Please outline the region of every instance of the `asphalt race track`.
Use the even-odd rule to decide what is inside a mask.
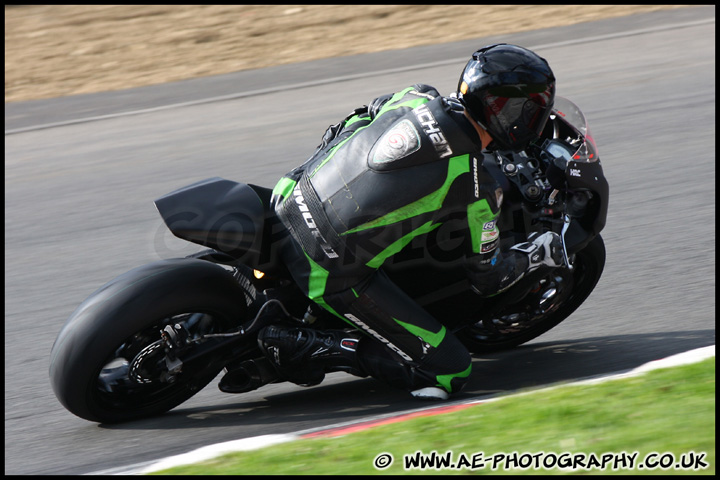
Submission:
[[[134,266],[197,251],[167,235],[151,201],[182,185],[213,176],[272,186],[280,176],[311,154],[326,127],[375,97],[415,83],[430,83],[446,94],[453,90],[465,61],[476,48],[499,40],[531,47],[550,61],[558,79],[558,94],[573,99],[588,116],[611,189],[609,218],[603,234],[608,254],[604,275],[592,296],[571,318],[549,333],[513,351],[476,358],[468,388],[457,398],[472,398],[629,369],[655,359],[715,343],[715,6],[702,6],[451,44],[286,66],[118,92],[5,105],[5,474],[84,474],[180,454],[207,444],[272,433],[285,433],[419,407],[416,401],[373,380],[334,374],[325,384],[307,389],[281,383],[238,397],[219,392],[213,383],[189,401],[161,417],[114,426],[90,424],[65,411],[52,394],[48,376],[50,346],[66,318],[97,287]]]

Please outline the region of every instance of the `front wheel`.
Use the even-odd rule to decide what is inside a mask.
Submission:
[[[182,403],[208,384],[222,369],[227,360],[219,357],[217,352],[197,358],[179,368],[168,361],[160,335],[164,327],[178,325],[191,341],[208,334],[228,332],[242,323],[247,309],[245,292],[230,272],[215,264],[195,259],[171,259],[157,262],[137,268],[113,280],[91,295],[70,317],[56,339],[51,352],[50,375],[52,386],[59,401],[71,412],[84,419],[104,423],[115,423],[163,413]]]
[[[573,264],[573,270],[563,269],[555,270],[539,281],[534,289],[521,302],[504,308],[490,317],[485,318],[457,332],[458,336],[471,353],[482,354],[508,349],[527,342],[539,336],[556,326],[576,310],[590,295],[600,278],[604,268],[606,253],[603,239],[598,235],[584,248],[576,253]]]

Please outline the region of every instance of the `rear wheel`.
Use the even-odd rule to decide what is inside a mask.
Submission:
[[[108,283],[88,298],[71,316],[59,334],[51,353],[50,377],[56,396],[67,409],[79,417],[92,421],[114,423],[162,413],[182,403],[208,384],[223,368],[228,359],[216,351],[182,364],[170,360],[166,353],[167,342],[162,342],[161,331],[170,326],[165,335],[186,337],[193,348],[202,348],[203,342],[197,341],[204,335],[232,331],[240,325],[246,314],[246,292],[226,269],[208,262],[192,259],[173,259],[153,263],[133,270]]]
[[[527,342],[541,335],[559,324],[577,309],[590,295],[600,278],[604,268],[606,251],[602,238],[598,235],[584,248],[576,253],[573,262],[573,270],[563,269],[555,270],[539,280],[531,292],[520,302],[501,309],[493,315],[457,332],[458,336],[465,346],[473,353],[479,354],[508,349]]]

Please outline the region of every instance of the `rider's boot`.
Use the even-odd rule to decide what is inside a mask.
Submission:
[[[368,376],[359,365],[356,353],[357,346],[362,334],[358,332],[339,330],[330,330],[320,331],[304,328],[276,326],[272,325],[262,329],[258,336],[258,342],[261,349],[282,377],[296,384],[306,386],[317,385],[323,380],[326,372],[344,371],[357,376]]]
[[[379,342],[373,341],[366,341],[371,339],[366,339],[360,343],[358,351],[359,360],[363,370],[373,377],[387,384],[409,391],[412,396],[419,399],[436,400],[445,400],[449,398],[448,391],[437,386],[437,378],[433,373],[421,368],[413,362],[407,362],[403,360],[396,354]]]

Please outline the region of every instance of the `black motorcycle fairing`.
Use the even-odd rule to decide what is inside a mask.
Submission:
[[[217,177],[213,177],[184,187],[161,197],[154,202],[165,223],[175,236],[191,242],[209,247],[251,264],[255,262],[251,259],[258,258],[262,251],[264,226],[267,207],[258,194],[251,186]]]
[[[591,219],[584,226],[596,236],[605,227],[608,209],[609,186],[603,172],[601,164],[597,162],[590,163],[589,162],[568,162],[566,179],[569,191],[591,191],[594,195],[598,197],[596,206],[594,211],[587,215]]]

